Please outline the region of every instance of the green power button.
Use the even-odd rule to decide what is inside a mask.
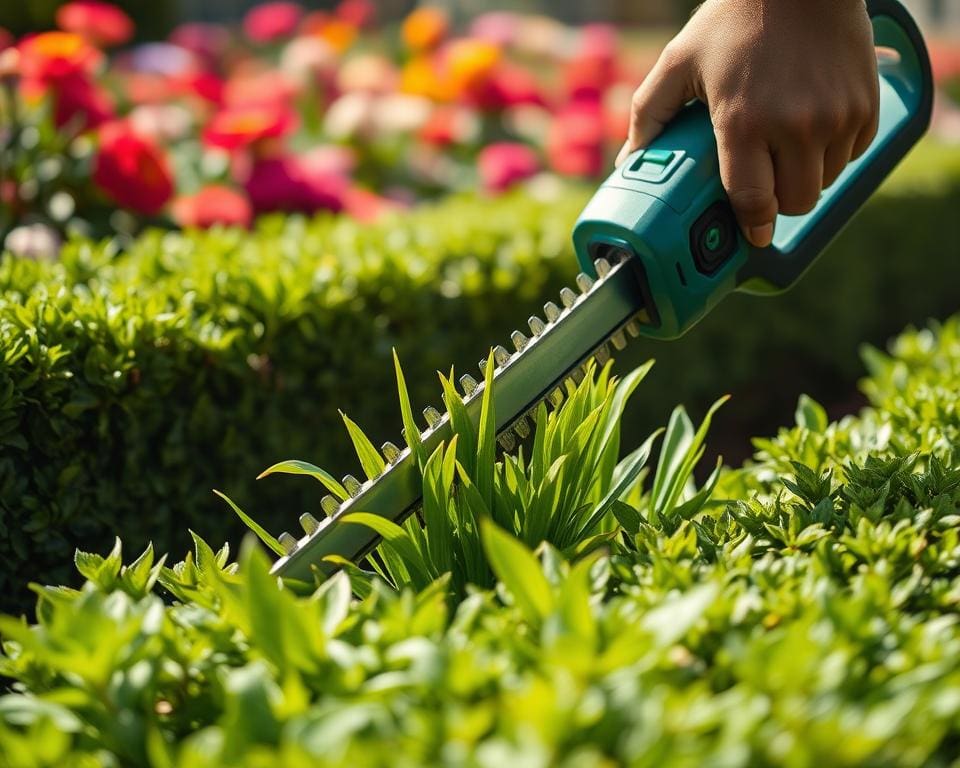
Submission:
[[[720,227],[715,225],[708,229],[705,238],[705,244],[708,250],[715,251],[720,247],[722,239],[722,231]]]

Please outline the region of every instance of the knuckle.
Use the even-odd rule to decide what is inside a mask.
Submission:
[[[773,196],[768,190],[754,186],[744,186],[731,189],[728,194],[731,204],[742,218],[754,223],[765,223],[769,218],[773,204]]]
[[[675,38],[664,47],[658,60],[658,66],[664,75],[671,75],[681,71],[687,66],[688,58],[688,54],[685,46]]]

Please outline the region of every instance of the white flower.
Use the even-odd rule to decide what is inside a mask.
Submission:
[[[7,234],[4,243],[5,249],[16,256],[36,260],[53,260],[57,257],[61,243],[58,233],[51,227],[42,223],[36,223],[16,227]]]

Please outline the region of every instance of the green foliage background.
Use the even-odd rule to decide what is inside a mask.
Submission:
[[[26,604],[26,580],[72,581],[64,566],[75,546],[93,550],[116,531],[135,549],[152,540],[162,550],[183,548],[188,526],[212,540],[235,538],[240,533],[229,511],[209,490],[220,487],[275,529],[289,526],[302,511],[318,512],[321,489],[286,479],[252,479],[274,461],[301,457],[338,472],[356,471],[335,408],[344,408],[377,442],[399,439],[399,425],[392,394],[390,351],[396,346],[405,362],[413,400],[421,407],[439,400],[434,370],[475,371],[476,360],[574,277],[575,265],[568,234],[589,190],[569,188],[556,200],[537,201],[519,194],[496,200],[461,198],[431,205],[373,227],[335,219],[272,219],[255,232],[149,233],[118,256],[110,245],[74,242],[57,266],[4,259],[0,264],[0,598],[9,610]],[[899,327],[956,309],[957,238],[945,233],[960,206],[960,151],[925,146],[872,202],[795,292],[774,300],[732,297],[684,340],[668,345],[636,344],[620,364],[621,371],[652,355],[660,361],[626,419],[628,446],[663,422],[678,400],[701,412],[725,389],[735,397],[720,416],[724,454],[735,460],[743,455],[749,434],[766,431],[803,390],[834,406],[846,406],[857,373],[856,348],[861,340],[880,342]]]

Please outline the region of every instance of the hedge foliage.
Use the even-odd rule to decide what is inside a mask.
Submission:
[[[39,624],[0,618],[5,643],[0,672],[16,680],[14,692],[0,698],[0,757],[7,766],[234,766],[327,765],[570,766],[955,765],[960,711],[960,461],[956,404],[960,396],[960,316],[941,326],[902,335],[888,356],[868,350],[870,407],[833,425],[815,400],[800,398],[794,426],[758,443],[754,461],[723,476],[705,499],[689,488],[674,507],[658,505],[657,479],[677,465],[673,439],[665,439],[656,473],[641,479],[608,522],[607,547],[560,552],[547,544],[532,550],[488,519],[482,525],[483,553],[497,586],[451,594],[448,575],[422,586],[394,589],[379,579],[352,597],[364,581],[342,572],[307,596],[277,585],[259,548],[248,542],[232,565],[226,548],[215,553],[198,535],[187,559],[169,569],[149,551],[123,567],[120,541],[106,558],[79,552],[75,562],[87,581],[81,590],[37,587]],[[609,385],[602,379],[580,389],[585,403],[603,403]],[[552,420],[556,426],[579,405],[575,396]],[[684,426],[682,445],[696,454],[696,437]],[[161,586],[179,598],[172,606],[160,599]],[[564,453],[575,461],[582,446],[571,443]]]
[[[91,548],[117,531],[132,548],[152,540],[162,549],[184,547],[186,528],[204,529],[212,539],[232,539],[239,530],[209,489],[222,487],[244,506],[267,511],[267,522],[319,507],[319,493],[292,481],[253,482],[262,467],[292,456],[307,456],[337,472],[351,470],[335,405],[369,428],[376,444],[399,433],[388,376],[390,349],[397,346],[407,367],[414,399],[423,405],[436,399],[435,370],[470,369],[479,355],[571,280],[575,267],[568,234],[589,190],[567,188],[554,198],[453,199],[373,226],[335,219],[272,219],[253,232],[150,233],[118,252],[115,244],[72,243],[58,265],[0,260],[0,578],[0,601],[9,608],[23,606],[27,578],[69,579],[62,566],[75,546]],[[904,324],[955,309],[956,285],[938,276],[953,273],[957,245],[942,230],[960,204],[960,152],[927,146],[872,202],[796,291],[775,301],[734,296],[680,343],[636,345],[621,362],[621,371],[652,355],[660,361],[627,421],[635,439],[665,420],[677,399],[704,410],[721,382],[736,397],[723,414],[728,453],[805,389],[831,404],[855,376],[855,349],[861,338],[878,342]]]

